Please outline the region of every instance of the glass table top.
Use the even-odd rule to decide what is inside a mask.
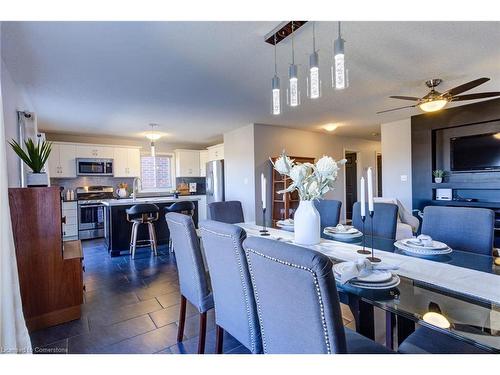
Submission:
[[[363,300],[382,309],[402,316],[412,320],[424,326],[443,332],[487,350],[500,353],[500,305],[486,302],[472,296],[459,294],[427,283],[400,276],[401,283],[393,289],[380,291],[355,288],[348,284],[343,286],[338,285],[339,290],[359,296]],[[427,257],[425,259],[483,272],[500,275],[500,267],[494,265],[494,258],[454,249],[452,253],[446,255]],[[391,252],[413,257],[393,245],[395,240],[366,236],[365,248],[370,251],[372,238],[376,256],[378,251]],[[323,234],[323,238],[336,241],[357,244],[362,248],[362,238],[351,240],[339,240]],[[332,259],[335,263],[341,260]],[[500,277],[498,285],[500,289]]]

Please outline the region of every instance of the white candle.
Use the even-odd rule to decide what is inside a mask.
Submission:
[[[366,203],[365,198],[365,178],[363,177],[361,177],[361,182],[360,180],[361,188],[361,216],[364,217],[366,216],[366,211],[365,207]]]
[[[264,209],[266,209],[266,177],[265,179],[263,172],[261,175],[261,189],[262,207]]]
[[[372,169],[370,166],[367,171],[367,179],[368,199],[368,208],[370,212],[373,212],[374,210],[373,197],[373,182]]]

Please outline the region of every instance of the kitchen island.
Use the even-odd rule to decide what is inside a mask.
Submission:
[[[151,197],[137,198],[134,202],[133,198],[102,200],[105,207],[104,213],[105,229],[105,244],[111,256],[119,256],[123,252],[129,253],[132,224],[127,219],[126,210],[136,204],[147,203],[152,203],[157,205],[160,209],[158,221],[154,222],[158,246],[168,246],[169,238],[169,232],[167,224],[165,220],[165,208],[170,206],[175,202],[188,200],[193,202],[195,206],[193,220],[196,227],[198,223],[198,202],[201,198],[194,196],[181,196],[177,198],[172,197]],[[144,240],[149,239],[147,225],[140,225],[138,233],[138,240]]]

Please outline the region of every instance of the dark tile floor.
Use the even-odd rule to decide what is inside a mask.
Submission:
[[[157,257],[152,256],[149,248],[141,248],[136,254],[136,259],[132,260],[128,255],[110,258],[101,240],[83,241],[85,269],[84,280],[86,287],[81,319],[31,333],[32,346],[35,353],[156,353],[169,354],[196,353],[198,338],[198,314],[194,307],[188,305],[184,340],[181,344],[176,344],[177,323],[180,299],[175,257],[164,248],[160,249]],[[215,353],[215,322],[213,310],[208,313],[206,353]],[[224,339],[224,353],[243,354],[249,351],[226,332]],[[345,324],[352,325],[352,319],[347,310],[343,308]]]

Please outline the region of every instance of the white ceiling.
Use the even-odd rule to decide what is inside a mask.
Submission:
[[[26,87],[36,109],[41,129],[52,132],[130,136],[142,136],[151,122],[159,123],[161,132],[166,133],[165,141],[207,144],[219,141],[223,132],[251,123],[266,123],[315,130],[324,123],[339,123],[336,134],[367,137],[378,131],[380,123],[406,118],[419,112],[414,108],[377,116],[374,112],[410,103],[386,98],[390,95],[423,96],[427,91],[423,81],[430,78],[442,78],[441,91],[473,79],[485,76],[493,80],[470,92],[487,91],[500,91],[500,22],[343,22],[350,87],[342,92],[330,89],[330,62],[336,22],[319,22],[316,27],[324,94],[319,100],[312,102],[306,98],[305,75],[312,47],[311,22],[299,30],[295,39],[296,57],[302,76],[302,105],[277,117],[270,115],[270,85],[273,74],[273,47],[263,42],[264,35],[277,26],[278,22],[2,22],[2,56],[15,81]],[[288,63],[291,59],[290,40],[278,44],[278,70],[285,87]]]

